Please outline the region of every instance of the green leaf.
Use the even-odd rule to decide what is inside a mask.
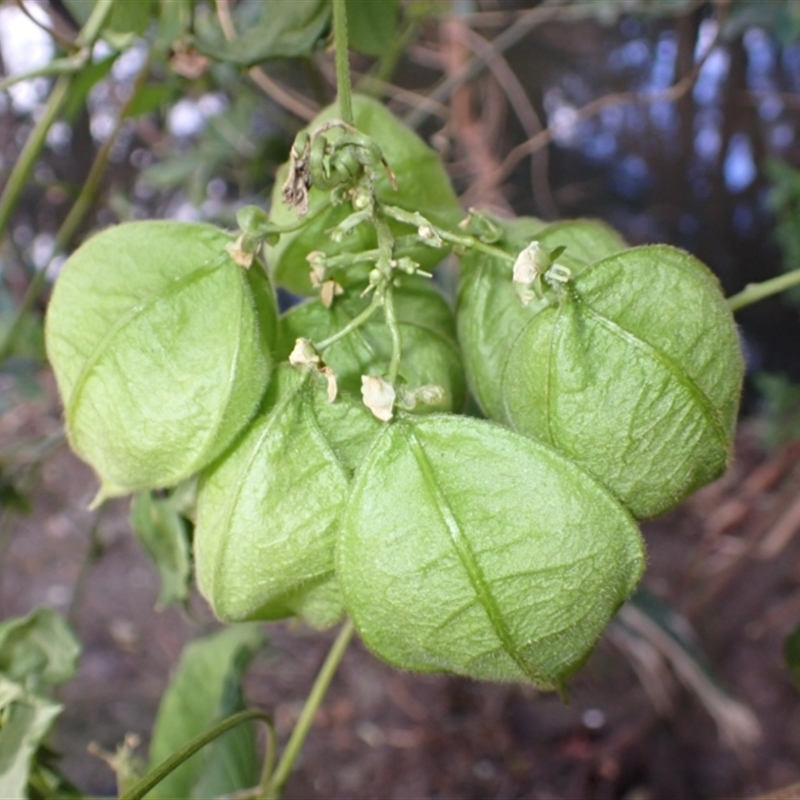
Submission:
[[[394,291],[394,301],[402,342],[402,356],[399,378],[410,390],[427,385],[439,385],[445,391],[435,410],[460,410],[464,404],[466,389],[452,311],[437,290],[425,279],[405,278]],[[360,397],[362,375],[385,375],[391,358],[393,344],[381,309],[368,322],[326,349],[321,356],[335,373],[340,389]],[[278,360],[286,359],[300,336],[319,342],[340,330],[368,306],[371,298],[360,298],[357,286],[327,308],[318,300],[310,301],[292,308],[282,317],[276,354]]]
[[[0,624],[0,674],[32,691],[39,691],[42,687],[58,685],[74,676],[80,651],[80,645],[61,616],[51,609],[42,606],[26,616],[9,620]]]
[[[46,696],[49,689],[71,678],[76,670],[80,645],[61,617],[50,608],[38,608],[25,617],[12,619],[0,624],[0,764],[0,797],[27,797],[27,786],[35,754],[62,707]]]
[[[230,626],[215,634],[191,643],[185,648],[175,674],[161,701],[150,746],[150,769],[158,765],[197,735],[242,708],[241,681],[251,658],[266,640],[260,625],[254,624]],[[170,800],[177,798],[203,798],[231,793],[256,785],[259,775],[255,732],[252,725],[242,725],[223,735],[212,745],[195,754],[169,775],[148,794],[148,798]]]
[[[559,687],[583,664],[607,622],[634,587],[645,565],[642,538],[628,513],[597,482],[554,450],[491,423],[462,417],[435,415],[402,419],[385,427],[357,473],[337,549],[337,567],[347,607],[364,641],[378,656],[403,669],[447,672],[488,680],[529,680],[543,688]]]
[[[46,346],[64,404],[67,430],[73,449],[96,469],[102,481],[101,497],[178,484],[214,460],[253,416],[269,380],[276,323],[275,301],[264,272],[257,265],[244,272],[224,250],[233,238],[209,225],[156,221],[122,224],[91,237],[68,259],[56,283],[46,322]]]
[[[0,798],[22,798],[28,796],[27,787],[33,760],[39,746],[62,709],[61,705],[51,700],[33,694],[25,693],[4,711],[0,730]]]
[[[144,86],[139,90],[131,103],[126,110],[126,118],[134,118],[138,116],[150,113],[162,107],[174,94],[174,87],[160,83],[156,84],[152,83]]]
[[[186,523],[171,498],[165,499],[155,498],[150,491],[136,494],[131,505],[130,520],[133,531],[158,569],[161,583],[158,605],[162,609],[174,603],[184,603],[189,596],[191,572],[189,537]]]
[[[652,517],[674,506],[725,470],[731,448],[744,366],[734,322],[714,276],[700,262],[683,252],[667,246],[639,247],[609,255],[589,264],[580,257],[592,255],[591,247],[581,247],[573,238],[559,262],[570,266],[572,278],[560,292],[548,288],[542,297],[524,306],[511,283],[511,267],[497,259],[470,259],[459,294],[459,333],[470,383],[488,416],[556,447],[600,480],[639,518]],[[535,237],[549,250],[562,242],[562,231],[548,229]]]
[[[391,50],[397,27],[399,6],[396,0],[346,0],[348,37],[350,48],[366,55],[378,57]]]
[[[270,59],[303,57],[310,56],[317,48],[329,25],[331,10],[329,0],[259,0],[258,7],[260,16],[245,27],[240,26],[240,35],[234,40],[198,38],[194,43],[198,51],[214,59],[244,66],[251,66]]]
[[[193,6],[194,0],[158,0],[159,6],[159,21],[157,39],[160,47],[169,47],[191,29],[193,21]]]
[[[376,182],[376,193],[380,201],[411,211],[419,212],[436,224],[445,227],[455,227],[461,216],[459,205],[439,156],[380,103],[360,95],[353,95],[353,108],[356,127],[376,141],[397,179],[397,190],[393,189],[384,170],[379,170]],[[277,283],[298,294],[309,295],[313,293],[309,277],[308,253],[316,250],[331,255],[346,252],[358,253],[377,247],[374,226],[367,224],[358,225],[340,242],[334,242],[327,232],[352,213],[352,204],[347,202],[331,206],[315,215],[328,200],[329,193],[312,187],[309,194],[309,220],[299,231],[282,235],[278,244],[267,249],[268,263]],[[282,198],[282,188],[288,173],[288,164],[279,170],[273,192],[270,216],[273,223],[281,227],[298,223],[296,212],[285,204]],[[406,253],[426,269],[433,269],[447,254],[447,250],[418,245]],[[341,116],[337,104],[328,107],[303,130],[307,132]],[[412,227],[391,220],[389,224],[396,236],[416,232]]]
[[[340,620],[344,609],[334,571],[334,545],[352,474],[380,425],[364,406],[344,397],[329,403],[323,379],[307,370],[285,366],[278,368],[263,412],[236,446],[202,478],[198,498],[198,513],[194,541],[198,586],[219,617],[229,620],[282,618],[296,613],[316,628],[328,627]]]
[[[115,52],[95,62],[88,64],[76,75],[71,84],[69,93],[66,99],[63,112],[64,117],[68,122],[73,123],[78,115],[84,107],[87,96],[94,86],[107,76],[120,53]]]

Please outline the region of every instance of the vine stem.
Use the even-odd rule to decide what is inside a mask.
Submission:
[[[149,53],[143,66],[136,77],[133,88],[127,100],[120,109],[113,130],[98,151],[91,165],[89,172],[75,201],[56,234],[52,250],[53,256],[66,249],[89,210],[94,200],[107,166],[111,151],[128,117],[130,110],[141,94],[150,71],[152,53]],[[10,355],[19,327],[24,317],[33,307],[47,285],[48,268],[44,267],[34,274],[24,294],[4,335],[0,340],[0,364]]]
[[[797,269],[764,282],[747,285],[744,290],[726,299],[731,311],[735,311],[800,284],[800,269]]]
[[[270,780],[264,796],[265,800],[279,800],[282,789],[293,767],[295,761],[311,727],[315,715],[326,693],[354,633],[354,626],[352,620],[348,619],[343,626],[332,646],[308,696],[302,711],[279,762]]]
[[[335,53],[337,88],[341,120],[350,125],[355,125],[352,104],[352,92],[349,66],[346,0],[333,0],[333,25],[335,45]]]
[[[227,718],[208,731],[197,736],[162,762],[131,788],[120,796],[120,800],[140,800],[154,787],[189,758],[205,746],[231,729],[242,723],[257,720],[264,722],[268,729],[267,746],[267,752],[265,758],[265,767],[271,764],[275,738],[273,721],[269,715],[262,711],[252,709],[239,712]]]
[[[314,348],[317,352],[321,352],[338,341],[344,338],[359,327],[368,321],[369,319],[381,305],[379,297],[376,295],[368,306],[345,326],[321,342],[314,344]]]

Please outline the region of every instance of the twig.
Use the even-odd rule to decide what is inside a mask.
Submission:
[[[501,214],[509,214],[510,208],[498,185],[481,178],[497,173],[498,157],[491,145],[497,138],[486,131],[486,118],[503,120],[503,106],[493,114],[486,109],[482,118],[476,117],[473,101],[474,84],[462,84],[454,90],[451,102],[452,114],[448,127],[450,134],[460,146],[467,166],[466,175],[482,188],[478,193],[481,205],[493,207]],[[442,22],[441,31],[443,63],[449,75],[459,74],[469,53],[465,45],[465,24],[457,15]],[[495,92],[487,97],[502,103],[504,98],[501,92]]]
[[[436,116],[446,121],[450,116],[450,110],[446,105],[435,102],[431,103],[425,95],[400,87],[374,76],[352,70],[352,74],[358,81],[358,89],[388,97],[410,108],[415,108],[424,103],[428,103],[431,109],[431,114]]]
[[[546,0],[542,4],[520,16],[513,24],[494,39],[492,45],[497,54],[504,52],[524,38],[535,27],[565,15],[572,17],[590,16],[596,12],[591,3],[583,7],[570,5],[564,0]],[[446,102],[457,87],[473,79],[487,68],[486,62],[476,57],[468,62],[459,73],[446,78],[428,94],[428,102],[406,115],[404,121],[410,128],[418,128],[430,114],[432,104]]]
[[[465,43],[477,55],[486,61],[488,66],[505,93],[527,136],[531,138],[543,130],[543,125],[524,88],[505,58],[495,51],[493,44],[472,30],[465,29]],[[531,183],[535,198],[545,217],[553,219],[558,217],[558,213],[549,184],[548,167],[548,152],[543,150],[531,159]]]
[[[76,55],[59,59],[55,59],[44,66],[22,73],[18,73],[7,77],[0,81],[0,91],[5,91],[15,84],[32,79],[57,75],[66,75],[77,72],[85,66],[86,60],[86,56],[83,52]]]
[[[696,61],[691,71],[672,86],[664,90],[647,94],[635,92],[623,92],[611,95],[607,95],[592,101],[576,111],[574,125],[597,115],[608,108],[628,104],[650,104],[676,101],[686,94],[694,85],[700,72],[721,38],[723,24],[731,0],[721,0],[717,34],[700,59]],[[552,125],[511,150],[494,175],[488,177],[484,180],[497,184],[506,179],[521,160],[549,144],[556,137],[556,128]]]
[[[319,111],[319,106],[307,98],[303,97],[284,86],[259,67],[252,67],[247,71],[250,77],[269,98],[304,120],[309,121],[315,117]],[[224,34],[228,41],[235,41],[238,37],[230,11],[229,0],[215,0],[217,15]]]
[[[80,44],[59,33],[54,29],[46,25],[36,18],[27,8],[22,0],[15,0],[16,5],[26,17],[38,27],[49,35],[69,52],[74,52],[80,49]]]

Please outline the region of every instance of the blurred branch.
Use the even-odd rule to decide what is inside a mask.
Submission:
[[[491,45],[495,55],[504,52],[519,42],[533,29],[547,22],[554,21],[572,21],[597,16],[597,9],[594,3],[571,3],[566,0],[545,0],[540,5],[520,15],[513,24],[492,40]],[[418,128],[431,113],[432,102],[445,103],[457,87],[475,78],[489,66],[481,57],[475,57],[465,64],[459,73],[448,76],[429,93],[426,103],[415,109],[404,118],[405,124],[414,129]],[[727,3],[731,0],[722,0]]]
[[[703,67],[721,39],[723,24],[726,19],[731,0],[718,0],[718,29],[715,37],[701,57],[695,63],[691,71],[668,89],[651,93],[623,92],[601,97],[576,110],[573,125],[577,125],[599,114],[609,108],[627,104],[646,105],[676,101],[692,89]],[[486,181],[498,183],[506,179],[517,165],[526,157],[536,152],[550,143],[557,135],[557,127],[550,126],[510,151],[500,166],[496,174],[487,177]]]
[[[35,17],[27,8],[22,0],[15,0],[16,5],[26,17],[38,27],[44,31],[65,48],[69,52],[75,52],[80,49],[80,45],[76,42],[61,34],[52,28],[46,25]]]
[[[250,77],[268,97],[303,120],[310,121],[317,115],[319,108],[317,104],[287,88],[271,77],[261,67],[252,67],[247,71]],[[230,11],[229,0],[215,0],[217,15],[224,34],[228,41],[235,41],[238,37]]]
[[[149,73],[151,64],[150,54],[137,75],[130,95],[119,111],[114,128],[98,150],[79,194],[56,234],[52,253],[53,257],[66,249],[89,210],[94,200],[107,166],[112,148],[133,105],[138,99]],[[0,364],[11,354],[16,335],[24,317],[33,307],[46,287],[48,274],[48,268],[43,268],[34,274],[15,312],[12,320],[4,335],[0,340]]]
[[[13,168],[0,198],[0,239],[2,239],[20,195],[45,143],[47,134],[60,113],[77,72],[58,78],[50,94],[42,115],[31,131]],[[112,8],[113,0],[98,0],[89,18],[79,34],[77,40],[84,58],[84,64],[89,60],[93,44],[97,39]]]
[[[464,29],[464,42],[473,52],[484,60],[505,93],[527,136],[531,138],[543,130],[543,125],[530,100],[523,86],[504,57],[494,51],[493,45],[477,33],[469,29]],[[549,184],[548,153],[543,149],[540,153],[534,154],[531,163],[531,184],[536,201],[546,218],[555,219],[558,214]]]
[[[86,64],[86,56],[83,52],[70,57],[59,59],[55,59],[46,65],[42,67],[23,73],[11,75],[0,81],[0,91],[4,91],[16,84],[27,80],[31,80],[36,78],[57,75],[67,75],[80,71]]]
[[[419,127],[431,113],[432,104],[446,102],[457,87],[471,80],[481,73],[488,66],[484,60],[476,57],[470,60],[458,73],[447,77],[429,93],[426,103],[413,110],[404,119],[405,123],[413,129]],[[492,43],[493,49],[496,54],[504,52],[522,39],[535,27],[556,18],[566,5],[566,0],[545,0],[545,2],[521,16],[508,28],[496,37]]]
[[[362,74],[352,69],[352,76],[358,80],[358,90],[363,91],[390,98],[410,108],[417,108],[420,103],[429,102],[427,97],[417,92],[400,87],[369,74]],[[450,110],[447,106],[440,103],[433,103],[431,107],[431,114],[436,116],[446,121],[450,116]]]
[[[480,117],[476,115],[473,97],[476,88],[476,84],[462,84],[454,90],[451,101],[452,113],[447,132],[459,146],[458,150],[463,157],[464,176],[482,187],[478,199],[473,201],[504,215],[512,212],[498,185],[480,178],[496,173],[499,158],[492,145],[498,140],[497,131],[492,131],[490,125],[504,122],[505,114],[504,94],[496,91],[486,93]],[[470,53],[466,45],[466,26],[461,17],[454,15],[441,22],[442,61],[449,74],[459,74]]]

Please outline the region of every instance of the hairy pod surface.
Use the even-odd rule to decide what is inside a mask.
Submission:
[[[646,246],[609,254],[608,247],[598,247],[590,264],[591,242],[583,253],[548,228],[535,237],[549,247],[568,244],[561,261],[572,266],[572,278],[559,293],[549,289],[543,297],[523,306],[511,284],[511,269],[497,259],[473,259],[466,267],[460,294],[459,330],[470,377],[486,414],[559,449],[604,483],[637,518],[649,518],[667,510],[725,470],[731,449],[744,367],[734,321],[715,278],[705,266],[687,253],[665,245]],[[570,250],[579,258],[567,261]]]
[[[308,369],[282,365],[276,370],[263,410],[236,445],[201,477],[194,542],[198,586],[219,618],[228,621],[283,618],[297,614],[313,627],[322,628],[335,624],[345,612],[334,570],[334,547],[353,472],[381,425],[363,405],[345,397],[329,403],[322,378]]]
[[[644,568],[643,541],[628,512],[598,482],[554,449],[489,422],[454,416],[406,417],[385,426],[356,474],[337,550],[337,568],[348,610],[367,646],[390,664],[414,671],[442,671],[481,679],[530,681],[543,688],[557,688],[580,667],[618,606],[630,595]]]
[[[105,230],[89,239],[68,259],[55,285],[46,320],[46,343],[64,407],[67,434],[74,450],[95,469],[102,482],[100,497],[110,497],[143,489],[173,486],[206,466],[226,448],[254,414],[270,379],[277,322],[275,299],[265,273],[258,265],[245,273],[224,250],[232,237],[209,225],[150,221],[123,224]]]
[[[380,201],[413,212],[419,212],[436,224],[455,227],[461,216],[458,201],[437,153],[427,146],[419,136],[400,122],[385,106],[364,96],[353,95],[353,108],[356,128],[376,141],[396,178],[397,190],[393,189],[384,168],[380,165],[376,173],[376,195]],[[318,213],[329,197],[329,192],[313,187],[309,191],[308,224],[298,231],[281,235],[278,244],[267,249],[268,262],[276,283],[300,295],[311,295],[313,291],[309,278],[308,254],[313,251],[321,251],[328,255],[348,252],[357,253],[376,247],[377,242],[374,227],[368,223],[357,226],[339,242],[333,241],[327,233],[353,211],[350,201],[332,205]],[[289,226],[298,222],[297,214],[284,203],[281,194],[283,184],[288,174],[288,165],[284,165],[277,174],[270,215],[273,224]],[[445,257],[447,250],[418,245],[406,253],[426,269],[432,269]],[[326,108],[303,130],[310,132],[324,124],[340,117],[338,104]],[[389,224],[395,235],[413,233],[414,229],[390,219]],[[332,129],[324,135],[334,138],[342,133],[336,129]]]
[[[461,410],[465,402],[466,386],[456,332],[454,315],[444,298],[425,278],[404,277],[393,291],[394,302],[402,343],[402,357],[399,375],[400,381],[412,389],[426,385],[438,385],[445,391],[433,411]],[[359,396],[362,374],[382,375],[391,359],[392,343],[382,310],[378,310],[371,319],[344,338],[325,349],[322,358],[334,371],[340,389]],[[321,341],[341,329],[369,305],[370,299],[358,297],[358,290],[336,299],[329,309],[316,299],[291,308],[282,318],[276,352],[279,359],[287,358],[299,336]]]

